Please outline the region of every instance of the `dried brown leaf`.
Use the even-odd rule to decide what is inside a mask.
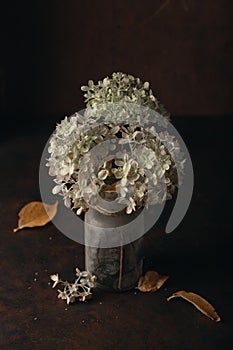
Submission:
[[[54,218],[57,212],[58,202],[52,205],[43,203],[38,201],[34,201],[25,205],[20,211],[18,215],[19,216],[18,223],[18,227],[13,230],[15,232],[22,229],[28,227],[32,228],[30,227],[44,226]]]
[[[196,293],[183,291],[179,291],[174,293],[169,297],[167,298],[167,302],[174,298],[179,297],[183,298],[184,299],[192,304],[202,313],[208,317],[216,322],[222,321],[220,317],[217,313],[212,305],[205,299]]]
[[[159,274],[155,271],[150,271],[146,272],[145,276],[140,277],[137,288],[142,292],[155,292],[159,289],[161,288],[161,287],[166,281],[169,277],[170,276],[163,276]]]

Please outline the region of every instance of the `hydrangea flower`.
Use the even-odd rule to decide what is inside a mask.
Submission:
[[[85,301],[91,298],[92,296],[92,289],[95,288],[96,284],[96,277],[89,272],[87,271],[80,271],[77,267],[76,270],[76,278],[73,283],[68,282],[60,279],[58,274],[50,275],[50,279],[54,282],[52,288],[55,288],[57,284],[61,284],[63,286],[63,290],[62,291],[58,289],[58,298],[66,301],[67,304],[74,303],[76,299],[76,298],[80,301]]]
[[[56,130],[50,140],[48,166],[50,175],[55,177],[56,185],[53,189],[53,193],[62,195],[66,206],[75,210],[78,215],[88,210],[90,203],[94,204],[99,193],[102,197],[104,192],[108,187],[108,180],[112,179],[115,184],[115,190],[118,196],[117,201],[126,205],[126,213],[129,214],[136,209],[149,204],[155,204],[171,198],[178,184],[178,172],[181,177],[185,160],[178,143],[174,136],[169,134],[166,128],[166,121],[169,115],[155,97],[149,87],[149,82],[142,83],[140,79],[121,73],[113,73],[111,78],[106,78],[96,84],[91,81],[81,89],[85,92],[87,107],[83,115],[76,113],[70,118],[65,117],[63,121],[57,125]],[[165,117],[163,123],[163,117],[161,122],[161,115]],[[164,195],[164,185],[167,189]],[[156,120],[156,115],[160,116]]]

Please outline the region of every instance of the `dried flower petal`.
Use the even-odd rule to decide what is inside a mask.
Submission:
[[[179,297],[184,299],[192,304],[202,313],[208,317],[216,322],[220,322],[221,320],[220,316],[217,313],[212,305],[205,299],[199,295],[195,293],[191,292],[187,292],[182,290],[174,293],[169,297],[168,296],[167,301],[169,301],[174,298]]]
[[[54,275],[50,275],[50,279],[53,281],[58,281],[59,279],[59,278],[58,274],[52,274]]]
[[[29,203],[22,208],[19,213],[18,227],[13,230],[15,232],[22,229],[27,227],[30,228],[40,226],[44,226],[54,218],[57,212],[58,202],[54,203],[56,204],[51,205],[36,201]]]
[[[155,292],[159,289],[161,288],[161,287],[166,281],[169,277],[170,276],[163,276],[159,274],[155,271],[148,271],[146,274],[139,279],[138,286],[137,288],[142,292]]]
[[[98,173],[98,177],[101,181],[102,180],[106,179],[109,174],[109,171],[106,169],[101,169]]]
[[[66,292],[59,290],[58,289],[59,295],[58,293],[58,298],[62,298],[60,299],[65,300],[67,299],[67,296]]]
[[[58,274],[52,274],[54,275],[50,275],[50,278],[53,282],[54,280],[54,283],[52,287],[53,289],[59,282],[59,278]]]

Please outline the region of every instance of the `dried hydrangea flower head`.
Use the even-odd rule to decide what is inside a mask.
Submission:
[[[50,175],[55,177],[56,186],[52,189],[54,194],[60,193],[63,197],[65,205],[75,210],[78,215],[88,210],[90,203],[94,204],[98,196],[104,197],[106,190],[109,191],[109,179],[113,180],[114,189],[117,194],[117,201],[124,206],[127,214],[146,205],[159,203],[171,198],[178,184],[178,178],[177,173],[182,174],[184,165],[184,159],[177,140],[166,129],[166,122],[169,115],[155,97],[150,89],[148,82],[142,83],[140,79],[121,73],[113,73],[112,78],[105,78],[96,85],[91,81],[81,89],[85,91],[87,107],[84,114],[76,113],[68,119],[67,117],[58,125],[50,141],[49,152],[51,154],[47,164]],[[158,124],[158,128],[151,125],[151,120]],[[164,191],[164,182],[167,191]],[[163,143],[166,139],[166,147]],[[156,119],[157,114],[160,118]]]
[[[135,103],[139,105],[148,107],[156,111],[166,118],[170,118],[170,115],[163,106],[154,95],[150,87],[149,82],[143,82],[138,78],[121,72],[113,73],[111,77],[107,77],[100,81],[96,84],[90,79],[87,86],[82,86],[81,90],[85,92],[84,96],[87,107],[94,107],[102,103],[122,102]]]

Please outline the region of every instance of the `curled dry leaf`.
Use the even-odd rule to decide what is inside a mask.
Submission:
[[[161,287],[166,281],[169,277],[170,276],[163,276],[159,274],[155,271],[149,271],[147,272],[146,272],[145,276],[140,277],[137,289],[138,289],[142,292],[155,292],[159,289],[161,288]]]
[[[54,218],[57,212],[58,202],[58,200],[55,204],[51,205],[47,204],[37,201],[33,201],[24,206],[20,211],[18,215],[19,216],[18,223],[18,227],[13,230],[15,232],[22,229],[26,227],[31,227],[44,226]]]
[[[220,317],[217,313],[212,305],[205,299],[199,295],[192,292],[180,291],[174,293],[169,297],[167,298],[167,302],[174,298],[179,297],[180,297],[188,301],[192,304],[202,313],[208,317],[216,322],[222,321]]]

